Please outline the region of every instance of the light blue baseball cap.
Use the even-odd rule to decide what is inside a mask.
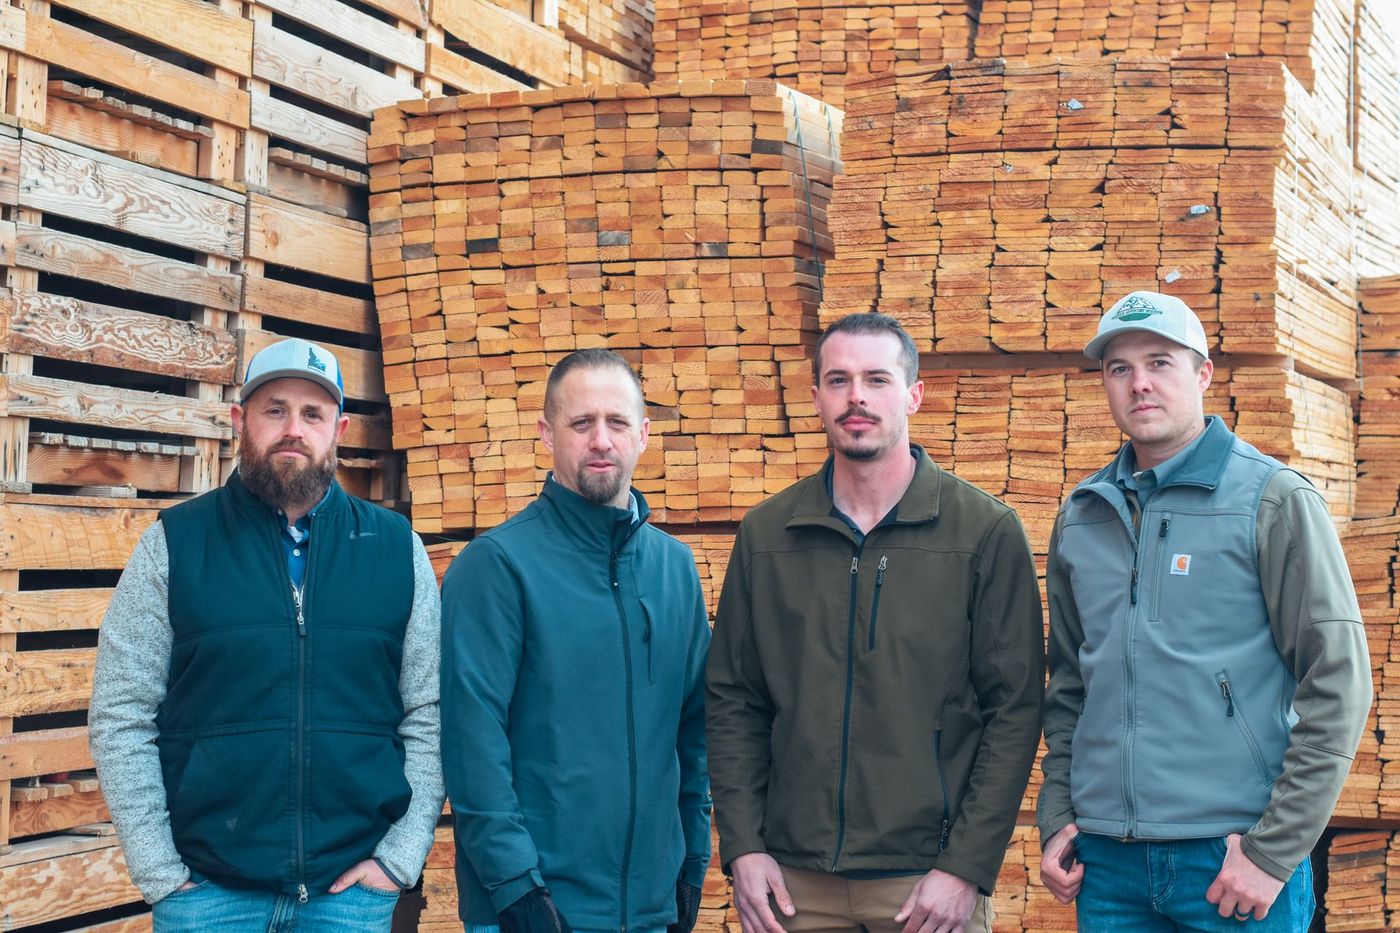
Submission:
[[[1084,354],[1091,359],[1100,361],[1109,343],[1119,334],[1135,331],[1150,332],[1195,351],[1203,357],[1210,357],[1207,339],[1200,320],[1187,304],[1177,297],[1149,291],[1135,291],[1118,300],[1102,316],[1095,336],[1084,348]]]
[[[244,403],[257,388],[269,381],[282,378],[299,378],[313,382],[325,389],[334,399],[339,409],[343,410],[344,392],[341,371],[336,357],[321,346],[299,338],[289,338],[267,346],[255,354],[249,362],[239,398]]]

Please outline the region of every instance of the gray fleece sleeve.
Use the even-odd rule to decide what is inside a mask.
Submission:
[[[440,643],[440,597],[431,562],[419,537],[413,534],[415,597],[405,636],[402,666],[399,683],[405,716],[398,730],[406,748],[405,775],[413,792],[409,809],[389,830],[374,850],[374,856],[396,881],[407,888],[416,883],[434,839],[434,831],[443,806],[444,793],[440,754],[439,677]]]
[[[91,749],[105,798],[121,842],[129,874],[147,902],[154,903],[181,886],[191,876],[174,845],[158,749],[155,717],[165,696],[173,636],[168,617],[168,558],[163,526],[157,521],[142,536],[121,576],[101,627],[89,720]]]

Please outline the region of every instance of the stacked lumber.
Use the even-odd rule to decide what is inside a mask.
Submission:
[[[1204,4],[1181,0],[1137,0],[1129,5],[1105,0],[983,0],[974,48],[977,57],[1034,60],[1050,56],[1085,58],[1122,55],[1148,55],[1180,51],[1209,52],[1233,56],[1281,60],[1308,89],[1328,94],[1331,103],[1346,103],[1353,16],[1352,4],[1341,0],[1295,0],[1262,4],[1256,0],[1215,0]]]
[[[1372,931],[1379,933],[1392,929],[1388,919],[1392,888],[1400,886],[1400,874],[1392,876],[1391,868],[1397,849],[1394,832],[1381,830],[1364,832],[1340,832],[1332,838],[1327,853],[1327,884],[1322,906],[1325,912],[1325,930],[1329,933],[1368,933]]]
[[[1040,850],[1038,833],[1034,825],[1019,825],[1014,829],[992,899],[994,931],[1002,933],[1070,933],[1076,929],[1074,906],[1060,905],[1040,882]]]
[[[708,0],[698,3],[687,0],[656,0],[655,69],[657,80],[689,80],[727,78],[771,78],[840,109],[845,106],[845,88],[849,82],[890,70],[896,63],[956,61],[969,57],[979,4],[965,0],[896,5],[860,0],[824,0],[798,3],[793,0]]]
[[[1400,161],[1394,157],[1400,149],[1400,46],[1377,0],[1360,0],[1357,6],[1355,64],[1355,85],[1352,101],[1352,119],[1355,183],[1357,269],[1361,276],[1380,276],[1400,268]]]
[[[1025,64],[982,61],[959,65],[907,67],[851,86],[844,147],[846,175],[838,181],[828,217],[838,253],[828,269],[822,322],[851,312],[878,310],[900,318],[925,352],[1078,351],[1092,334],[1102,308],[1133,289],[1150,289],[1179,295],[1201,315],[1214,351],[1290,356],[1314,373],[1346,378],[1354,374],[1354,281],[1351,276],[1349,198],[1343,164],[1315,130],[1322,111],[1277,62],[1180,55],[1166,58]]]
[[[1357,409],[1356,444],[1357,490],[1355,516],[1361,518],[1389,516],[1400,512],[1400,274],[1384,277],[1361,279],[1359,290],[1361,303],[1359,373],[1361,377]]]
[[[797,477],[797,446],[783,411],[782,365],[803,358],[816,326],[820,265],[832,250],[822,222],[838,157],[839,113],[768,81],[700,81],[479,95],[405,104],[377,113],[371,136],[371,258],[396,446],[407,451],[415,527],[424,532],[461,531],[497,524],[533,498],[549,459],[536,431],[549,366],[576,348],[607,346],[640,369],[653,435],[636,476],[659,522],[727,521]]]
[[[653,53],[652,33],[655,14],[653,4],[642,0],[560,0],[558,7],[558,24],[566,38],[577,45],[610,60],[626,65],[642,76],[651,74]],[[611,79],[608,84],[626,79],[619,76]]]

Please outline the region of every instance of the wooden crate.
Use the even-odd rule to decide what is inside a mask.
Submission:
[[[0,291],[1,349],[6,355],[4,419],[14,435],[14,453],[5,480],[45,487],[128,489],[159,493],[202,492],[217,483],[220,444],[232,435],[222,391],[234,377],[234,341],[221,325],[238,302],[238,279],[226,269],[243,253],[245,198],[226,189],[131,163],[26,129],[8,142],[12,152],[14,223],[0,222],[0,241],[8,240],[9,287]]]
[[[901,319],[924,351],[985,352],[1078,351],[1091,336],[1103,307],[1135,288],[1178,294],[1200,314],[1213,347],[1227,352],[1287,354],[1313,374],[1345,379],[1355,374],[1354,297],[1345,166],[1312,130],[1320,111],[1280,65],[1270,62],[1181,55],[1163,58],[1025,65],[996,61],[912,68],[852,86],[844,148],[846,175],[838,180],[828,214],[837,253],[827,272],[822,323],[854,311],[879,310]]]
[[[90,698],[98,628],[118,576],[141,534],[172,501],[155,499],[124,500],[79,496],[24,495],[0,493],[0,599],[5,603],[0,618],[0,671],[6,672],[0,692],[0,847],[13,839],[106,819],[100,797],[85,782],[66,793],[41,787],[44,776],[92,769],[83,714]],[[41,789],[12,791],[12,784]]]
[[[536,436],[548,368],[570,351],[590,346],[611,346],[640,369],[655,438],[637,473],[660,522],[727,521],[795,477],[794,445],[782,409],[781,364],[812,341],[821,262],[830,252],[823,215],[837,163],[838,112],[767,82],[697,82],[690,85],[630,85],[499,94],[406,104],[379,114],[371,140],[371,255],[396,445],[407,450],[415,525],[424,532],[459,531],[496,524],[534,496],[548,459]]]
[[[889,70],[901,62],[961,61],[970,56],[979,4],[960,0],[894,5],[858,0],[826,0],[817,4],[788,0],[705,0],[656,0],[655,69],[657,80],[689,80],[735,78],[770,78],[838,108],[844,108],[847,83]]]
[[[223,181],[233,177],[238,133],[249,126],[249,96],[237,85],[251,73],[252,25],[238,15],[239,4],[231,1],[157,0],[135,4],[111,0],[30,0],[23,9],[6,7],[7,29],[0,29],[0,45],[13,51],[16,85],[11,98],[14,114],[37,128],[105,152],[194,177]]]

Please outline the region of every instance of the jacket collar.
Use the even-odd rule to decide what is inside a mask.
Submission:
[[[916,459],[915,471],[910,483],[897,504],[895,511],[895,524],[919,524],[938,518],[942,472],[918,444],[910,444],[911,453]],[[790,529],[801,527],[826,527],[850,535],[850,529],[844,522],[831,514],[834,506],[833,496],[828,490],[827,477],[834,466],[834,455],[828,457],[821,471],[808,478],[786,527]]]
[[[540,501],[554,510],[567,534],[584,546],[615,552],[621,550],[649,518],[649,506],[642,494],[633,487],[630,491],[637,503],[639,520],[634,523],[631,510],[593,503],[559,483],[551,470],[540,493]]]
[[[1213,490],[1217,487],[1229,462],[1229,453],[1234,443],[1234,435],[1218,416],[1209,416],[1202,436],[1188,457],[1161,488],[1192,486]],[[1104,496],[1110,490],[1119,489],[1114,481],[1121,466],[1134,455],[1130,441],[1123,445],[1113,461],[1083,482],[1071,496],[1092,493]],[[1121,490],[1109,498],[1122,498]]]
[[[253,494],[242,481],[239,469],[235,469],[223,486],[238,509],[260,515],[265,514],[282,521],[276,508]],[[339,511],[347,501],[347,496],[336,479],[332,479],[326,494],[322,501],[312,510],[317,515],[324,515]]]

